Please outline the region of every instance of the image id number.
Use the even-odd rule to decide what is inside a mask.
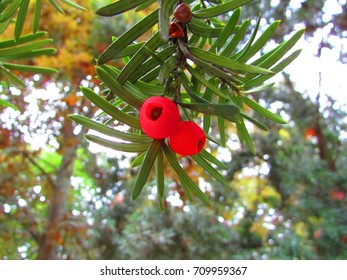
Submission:
[[[245,275],[247,268],[248,267],[194,267],[194,275]]]

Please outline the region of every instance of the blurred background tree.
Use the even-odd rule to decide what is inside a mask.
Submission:
[[[229,140],[226,148],[214,151],[229,168],[223,174],[230,183],[231,191],[227,191],[218,181],[213,180],[188,159],[183,164],[189,174],[211,198],[212,207],[203,206],[197,201],[191,204],[180,190],[179,181],[172,173],[165,183],[170,187],[166,195],[165,210],[160,212],[156,199],[155,181],[151,182],[140,199],[132,202],[130,191],[137,169],[128,169],[132,155],[101,151],[95,154],[95,147],[85,142],[83,136],[86,131],[66,118],[73,113],[91,116],[98,110],[77,90],[80,85],[98,89],[98,82],[94,77],[94,58],[105,49],[111,36],[118,36],[137,19],[125,14],[108,20],[94,15],[94,10],[110,1],[74,1],[88,9],[83,11],[62,4],[65,14],[58,13],[52,5],[43,2],[39,30],[47,30],[57,51],[56,55],[31,58],[26,64],[56,68],[60,71],[55,75],[14,73],[25,82],[25,88],[16,88],[2,84],[0,93],[11,92],[9,101],[19,110],[0,106],[0,258],[7,259],[347,259],[347,236],[346,195],[347,187],[346,106],[319,83],[325,78],[322,73],[315,92],[297,90],[298,81],[292,80],[292,73],[285,73],[276,88],[252,96],[263,105],[278,113],[289,122],[286,126],[270,124],[268,133],[253,128],[252,135],[258,153],[254,155],[241,147],[236,137]],[[285,36],[298,27],[306,26],[306,40],[312,42],[312,51],[319,59],[330,51],[338,54],[339,63],[346,63],[346,50],[343,46],[347,35],[346,1],[273,1],[261,0],[247,5],[242,11],[242,17],[256,19],[261,12],[264,18],[261,28],[279,18],[282,22],[274,40],[280,42]],[[12,38],[15,26],[10,23],[0,39]],[[24,26],[23,34],[30,33],[29,26]],[[29,17],[35,6],[29,5]],[[145,10],[136,15],[142,17]]]

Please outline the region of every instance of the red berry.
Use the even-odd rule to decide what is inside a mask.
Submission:
[[[317,136],[317,132],[315,128],[306,128],[305,132],[305,136],[307,139],[312,137],[316,137]]]
[[[183,156],[193,155],[197,154],[202,150],[204,146],[206,141],[206,137],[204,132],[196,123],[188,121],[184,121],[180,123],[178,128],[173,134],[169,136],[169,142],[170,146],[174,152]]]
[[[168,98],[158,96],[147,98],[143,104],[140,109],[140,123],[141,127],[145,134],[152,138],[157,139],[163,139],[167,137],[171,134],[178,128],[180,121],[180,116],[179,111],[176,104]]]
[[[342,191],[335,190],[330,192],[330,196],[332,199],[333,200],[338,200],[343,201],[345,198],[345,193],[346,192]]]
[[[174,16],[178,22],[184,23],[188,23],[192,18],[192,12],[189,6],[185,3],[180,3],[176,8],[174,12]]]
[[[185,36],[183,29],[183,28],[180,23],[176,22],[171,22],[169,26],[169,34],[170,38],[181,38]]]

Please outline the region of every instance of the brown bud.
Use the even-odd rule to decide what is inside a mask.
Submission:
[[[180,3],[176,8],[174,12],[174,16],[178,22],[184,23],[188,23],[192,18],[192,12],[189,6],[185,3]]]
[[[180,23],[176,22],[171,22],[169,26],[169,37],[172,38],[183,38],[185,34],[184,35],[184,31]]]

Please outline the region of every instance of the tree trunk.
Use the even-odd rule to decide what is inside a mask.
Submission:
[[[58,259],[58,246],[62,244],[63,240],[61,234],[62,228],[62,222],[66,221],[67,206],[66,202],[68,197],[71,177],[73,173],[73,167],[77,154],[78,143],[82,141],[83,132],[80,132],[77,136],[72,134],[73,129],[71,121],[67,119],[64,123],[64,127],[62,131],[63,134],[63,138],[61,150],[63,158],[60,166],[53,181],[53,193],[50,202],[49,216],[48,219],[45,232],[41,236],[39,243],[39,249],[37,259],[46,260]],[[63,143],[67,143],[66,147]],[[76,143],[73,145],[70,143]]]

